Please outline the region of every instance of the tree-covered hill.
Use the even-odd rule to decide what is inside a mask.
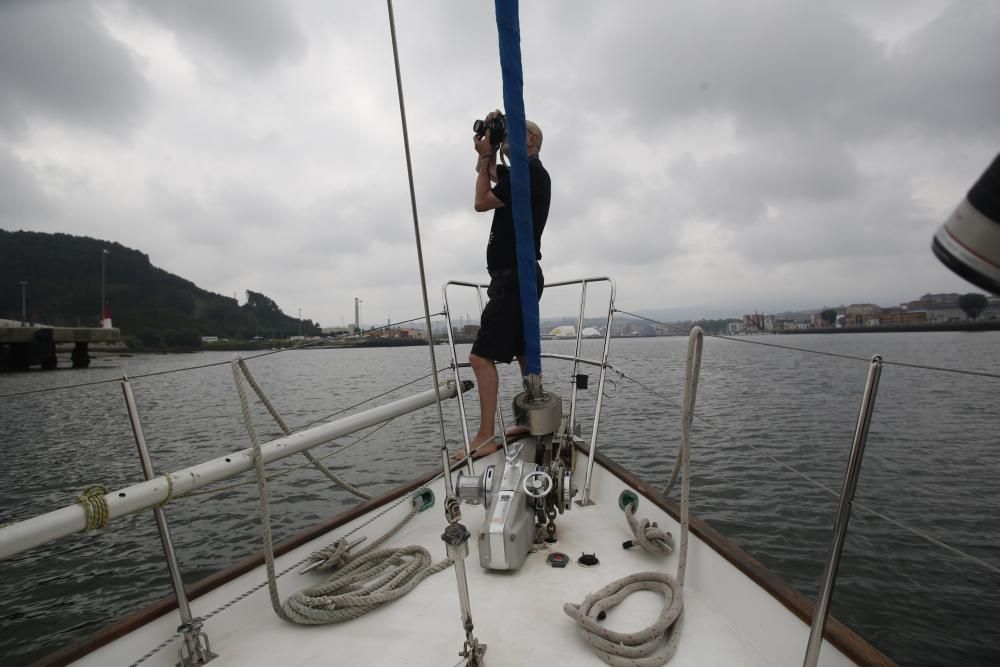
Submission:
[[[235,299],[203,290],[191,282],[152,265],[147,254],[112,242],[64,234],[0,230],[0,317],[20,321],[22,306],[21,280],[26,282],[26,310],[31,321],[61,326],[98,326],[101,315],[102,251],[110,252],[106,266],[105,291],[114,325],[121,329],[123,337],[137,337],[148,347],[175,346],[197,346],[202,336],[249,340],[259,335],[266,338],[295,335],[299,330],[299,320],[284,314],[275,302],[263,294],[247,291],[247,304],[240,306]],[[307,335],[319,333],[318,323],[304,319],[301,330]]]

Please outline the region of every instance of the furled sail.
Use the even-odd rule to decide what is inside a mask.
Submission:
[[[536,261],[531,204],[530,181],[526,140],[526,121],[523,96],[523,80],[520,41],[518,0],[495,0],[503,85],[504,107],[507,115],[512,203],[512,214],[515,230],[518,278],[525,346],[526,373],[541,376],[541,358],[540,329],[535,265]]]

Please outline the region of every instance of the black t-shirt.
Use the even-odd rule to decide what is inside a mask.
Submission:
[[[495,210],[487,250],[487,265],[490,270],[498,270],[516,267],[515,236],[511,203],[511,186],[508,167],[498,163],[497,168],[498,181],[491,192],[506,205]],[[541,260],[541,238],[548,216],[551,194],[551,184],[549,175],[537,156],[532,156],[529,160],[532,220],[533,224],[536,260]]]

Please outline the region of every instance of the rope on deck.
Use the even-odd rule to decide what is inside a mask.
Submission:
[[[672,534],[658,527],[655,521],[651,523],[649,519],[636,519],[635,514],[635,504],[631,503],[625,507],[626,519],[637,544],[650,554],[670,554],[673,549]]]
[[[432,564],[430,553],[423,546],[411,545],[405,547],[376,550],[354,559],[320,584],[295,593],[285,601],[283,608],[289,620],[301,624],[326,624],[342,622],[358,617],[406,594],[424,579],[453,565],[451,559]]]
[[[568,603],[563,606],[564,612],[576,622],[578,630],[598,657],[613,667],[661,667],[673,657],[678,646],[683,618],[683,588],[686,575],[689,522],[689,442],[700,370],[703,336],[702,328],[695,326],[690,332],[685,372],[685,385],[680,448],[678,458],[682,479],[679,556],[676,578],[661,572],[642,572],[624,577],[587,596],[579,605]],[[664,595],[664,607],[657,621],[646,628],[634,633],[615,632],[598,624],[603,620],[607,610],[613,608],[632,593],[641,590],[651,590]],[[651,535],[649,529],[660,531],[645,522],[637,522],[634,517],[635,505],[631,503],[624,508],[628,522],[640,544]],[[651,544],[659,543],[657,551],[668,543],[664,540],[650,540]]]
[[[615,667],[658,667],[665,664],[675,653],[679,642],[683,608],[682,587],[671,575],[655,572],[640,572],[617,580],[586,597],[580,605],[564,604],[564,610],[577,624],[578,630],[594,651],[604,662]],[[603,619],[606,611],[614,607],[631,594],[640,590],[649,590],[661,593],[665,599],[664,608],[656,622],[641,631],[633,633],[616,632],[599,625],[597,621]]]
[[[428,551],[419,545],[372,551],[401,529],[419,510],[418,499],[413,497],[411,511],[393,528],[356,556],[350,557],[345,554],[351,547],[339,541],[332,546],[314,553],[310,558],[319,563],[318,567],[344,567],[319,585],[294,594],[282,604],[278,593],[269,510],[269,496],[259,441],[253,424],[243,383],[239,355],[234,355],[232,370],[241,405],[241,411],[252,446],[254,466],[258,483],[268,589],[272,608],[278,617],[285,621],[302,624],[320,624],[335,623],[357,617],[407,593],[423,579],[448,567],[453,561],[445,560],[433,565]]]

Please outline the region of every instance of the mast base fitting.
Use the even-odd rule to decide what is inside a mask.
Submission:
[[[560,425],[562,417],[562,401],[559,395],[552,392],[544,392],[541,397],[537,399],[533,398],[529,392],[522,392],[513,398],[513,411],[515,423],[524,423],[532,436],[548,435],[556,432]]]

